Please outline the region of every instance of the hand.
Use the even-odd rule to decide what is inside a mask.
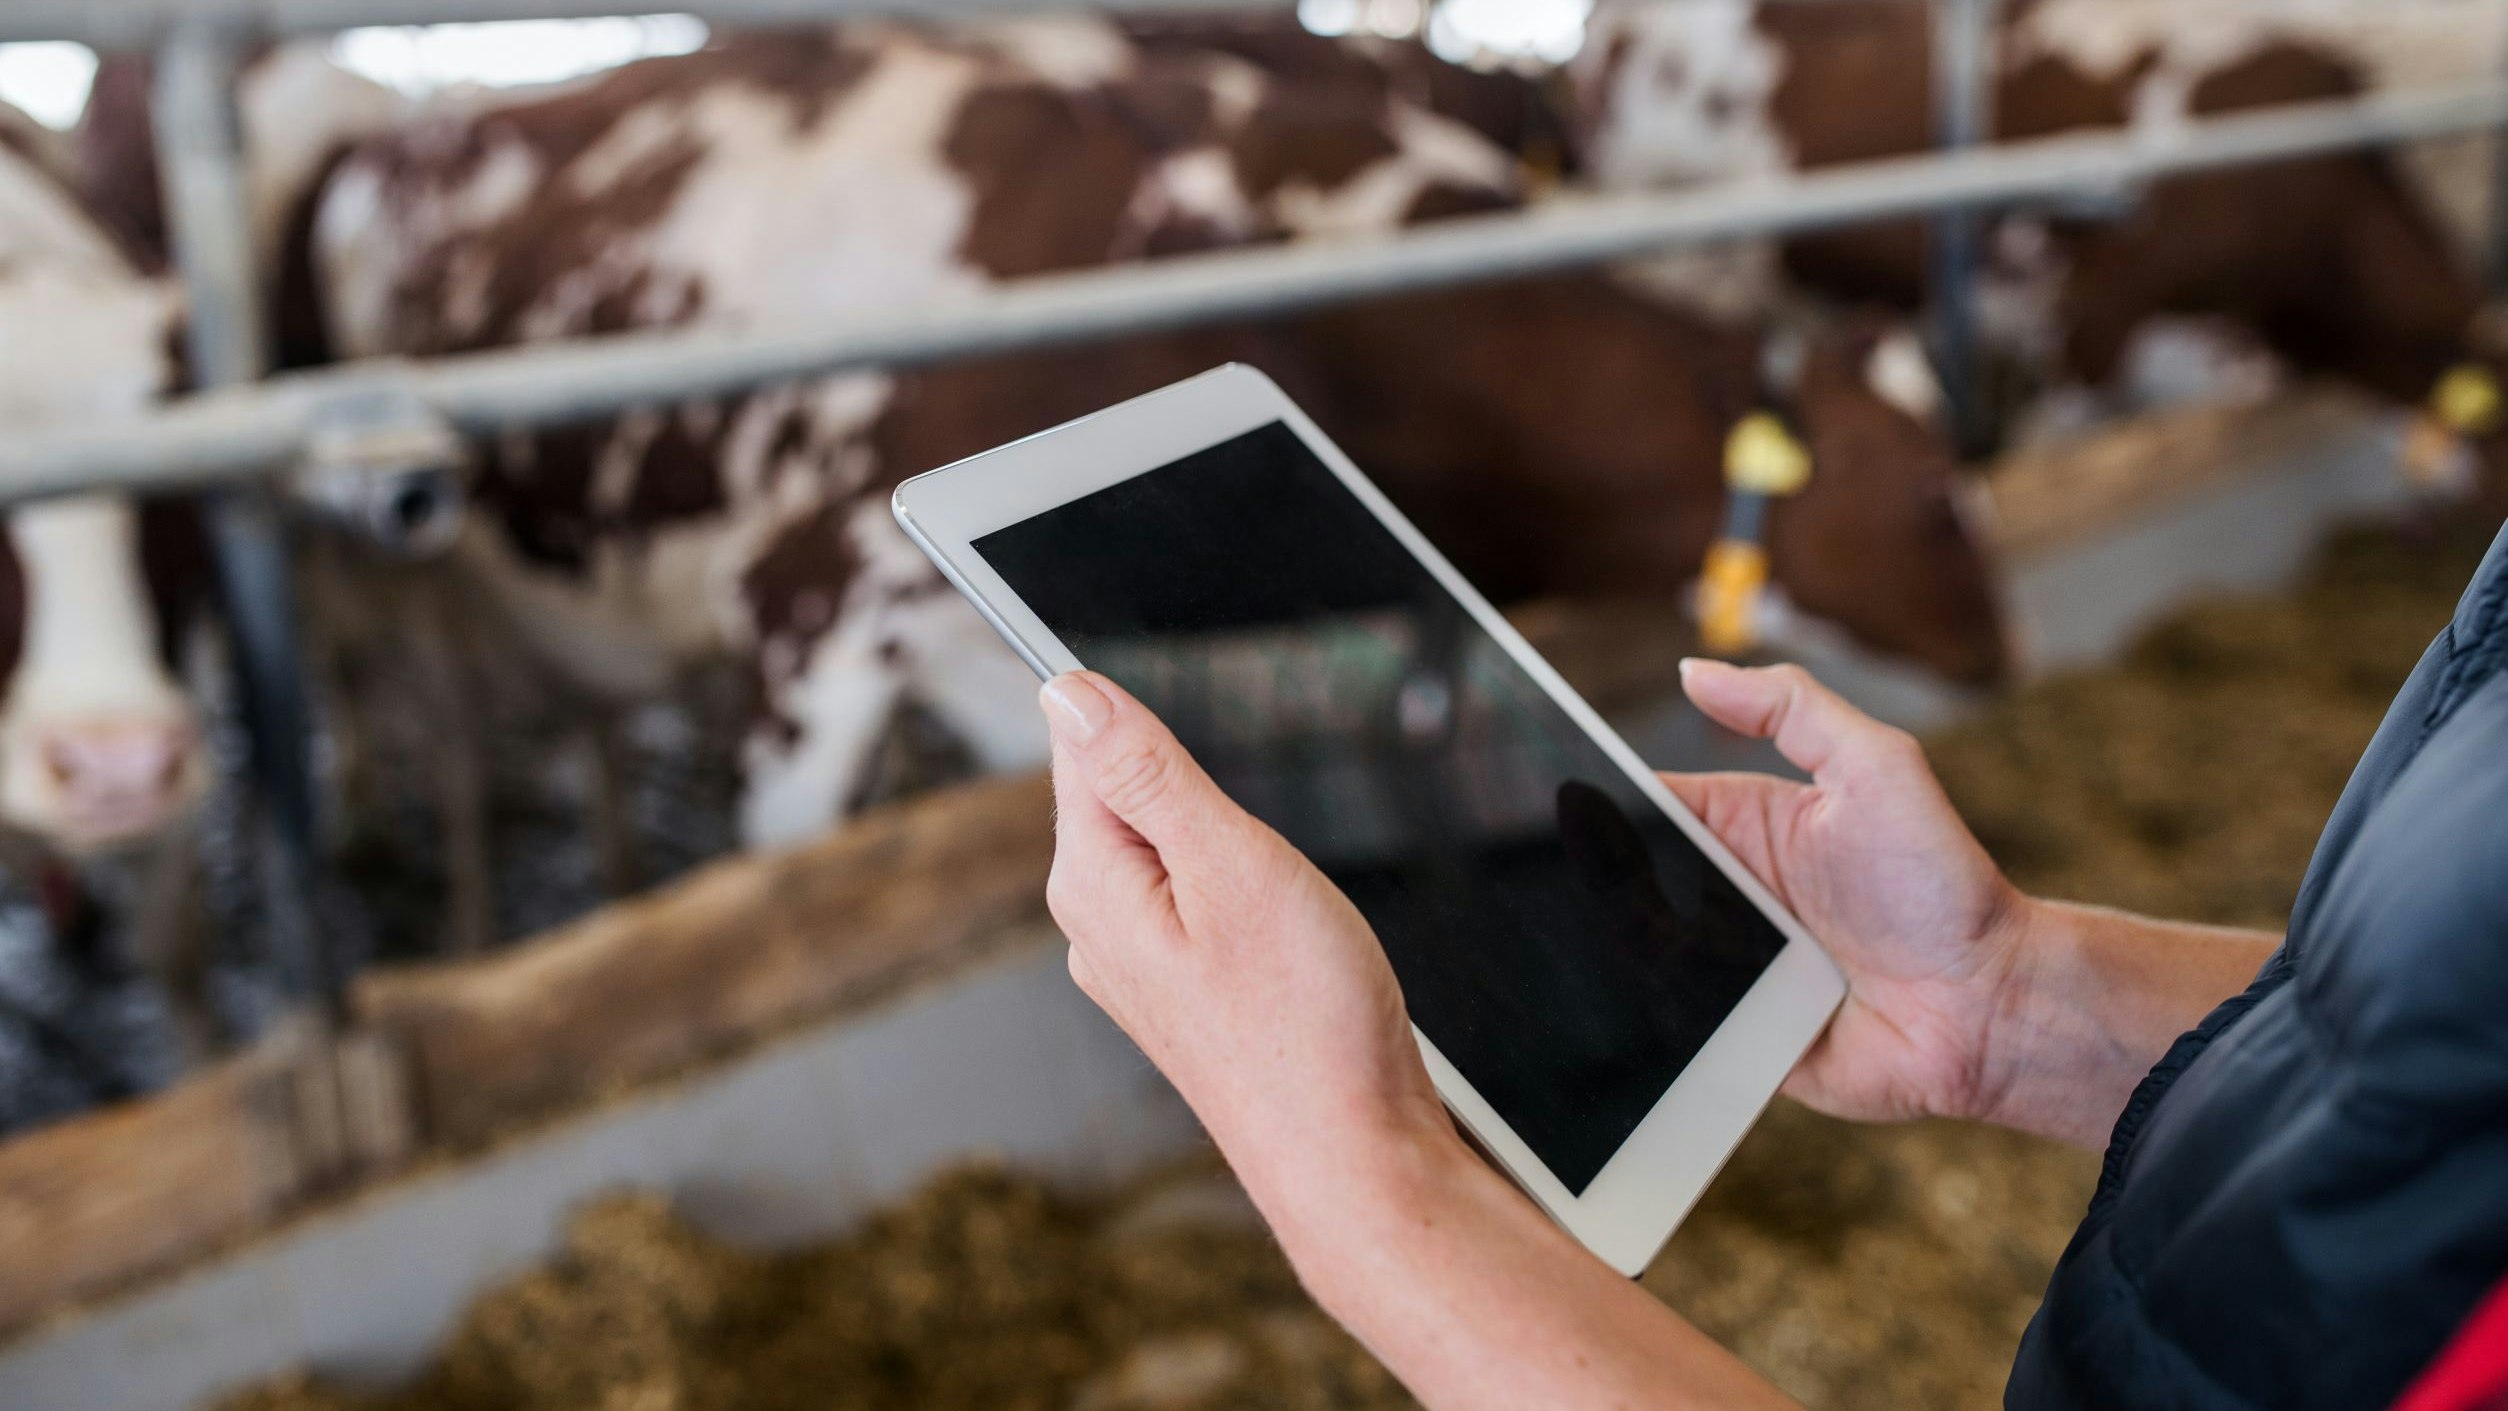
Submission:
[[[1276,1190],[1312,1175],[1349,1178],[1404,1142],[1454,1140],[1411,1034],[1395,978],[1370,927],[1343,894],[1283,838],[1227,798],[1154,715],[1109,679],[1084,671],[1047,682],[1040,699],[1052,733],[1057,847],[1048,887],[1049,909],[1069,939],[1072,978],[1133,1039],[1182,1094],[1276,1227],[1289,1212]]]
[[[1394,975],[1369,927],[1344,896],[1286,841],[1227,799],[1150,712],[1104,677],[1078,672],[1046,684],[1042,703],[1054,736],[1057,845],[1048,902],[1069,938],[1074,980],[1132,1036],[1193,1107],[1271,1225],[1307,1287],[1427,1404],[1464,1411],[1531,1406],[1747,1407],[1791,1403],[1640,1288],[1597,1261],[1464,1147],[1442,1110],[1411,1036]]]
[[[1663,775],[1664,781],[1820,941],[1847,976],[1849,994],[1829,1028],[1789,1077],[1784,1091],[1820,1111],[1861,1120],[1896,1120],[1928,1115],[1986,1117],[2000,1105],[1992,1048],[1995,1020],[2014,987],[2028,902],[2001,874],[1955,813],[1911,735],[1865,716],[1794,665],[1752,670],[1695,659],[1683,663],[1684,689],[1706,716],[1745,735],[1772,740],[1784,757],[1813,776],[1809,784],[1759,774]]]

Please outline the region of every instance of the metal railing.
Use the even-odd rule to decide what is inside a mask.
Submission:
[[[234,36],[281,37],[367,27],[688,13],[724,25],[751,26],[820,23],[856,17],[909,15],[927,20],[974,20],[1018,13],[1066,13],[1076,8],[1072,0],[384,0],[9,0],[0,9],[0,42],[65,39],[104,49],[151,48],[180,33],[208,30]],[[1285,9],[1294,0],[1091,0],[1090,8],[1151,10],[1167,13]]]
[[[274,378],[249,388],[205,394],[129,422],[21,437],[0,445],[0,498],[95,487],[164,488],[246,476],[297,455],[325,403],[398,387],[471,433],[591,417],[635,405],[681,400],[853,367],[898,367],[1241,318],[1606,262],[1682,246],[1808,232],[1942,210],[2116,199],[2169,176],[2411,141],[2508,123],[2508,84],[2486,84],[2438,92],[2292,105],[2187,123],[2164,134],[2074,135],[1827,168],[1780,180],[1735,183],[1660,195],[1558,198],[1520,212],[1456,219],[1396,235],[1219,252],[1012,282],[981,298],[897,310],[842,324],[776,329],[691,329],[628,333],[412,362],[357,363]]]
[[[1977,384],[1979,356],[1974,281],[1983,229],[1983,214],[1972,206],[1943,209],[1933,221],[1929,287],[1932,299],[1931,343],[1947,399],[1950,432],[1963,457],[1984,451],[1986,435]],[[1950,78],[1935,85],[1935,140],[1940,151],[1962,153],[1990,140],[1994,85],[1988,80],[2002,0],[1935,0],[1933,72]]]

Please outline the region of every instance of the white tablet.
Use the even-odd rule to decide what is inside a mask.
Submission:
[[[1634,1275],[1650,1261],[1841,1001],[1844,982],[1822,950],[1508,624],[1265,376],[1232,365],[904,483],[893,500],[900,524],[1041,676],[1086,667],[1116,679],[1161,716],[1231,796],[1283,833],[1353,898],[1388,951],[1435,1085],[1458,1119],[1545,1210],[1615,1268]]]

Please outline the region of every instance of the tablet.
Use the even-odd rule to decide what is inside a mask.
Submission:
[[[1843,979],[1825,954],[1599,718],[1270,380],[1232,365],[903,483],[893,502],[904,529],[1042,677],[1085,667],[1114,678],[1160,715],[1229,795],[1284,834],[1351,896],[1387,950],[1434,1084],[1459,1122],[1542,1208],[1612,1266],[1634,1275],[1651,1260],[1843,998]]]

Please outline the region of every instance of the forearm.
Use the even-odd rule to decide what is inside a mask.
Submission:
[[[1790,1407],[1791,1401],[1657,1300],[1582,1249],[1447,1130],[1380,1144],[1356,1170],[1323,1171],[1258,1182],[1257,1196],[1311,1293],[1433,1409]]]
[[[2090,1147],[2103,1145],[2132,1090],[2176,1038],[2249,983],[2280,940],[2266,933],[2161,921],[2079,904],[2035,901],[2029,902],[2011,976],[1985,1035],[1978,1118]]]

